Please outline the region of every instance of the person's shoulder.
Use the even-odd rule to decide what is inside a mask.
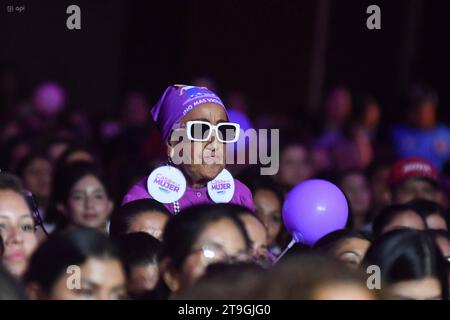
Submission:
[[[143,199],[150,199],[152,198],[148,192],[147,187],[147,177],[144,177],[131,187],[124,197],[121,204],[122,206],[127,203],[133,201]]]
[[[251,195],[251,191],[250,190],[246,185],[239,180],[235,178],[234,177],[235,185],[235,189],[237,190],[239,189],[242,193],[246,193]]]

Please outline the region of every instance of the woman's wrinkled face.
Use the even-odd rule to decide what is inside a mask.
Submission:
[[[370,243],[368,240],[357,238],[350,238],[342,241],[334,248],[333,253],[334,256],[346,264],[350,267],[355,269],[359,267],[360,264],[366,253],[366,252],[370,245]]]
[[[275,243],[277,237],[280,232],[282,226],[281,217],[281,204],[278,198],[275,193],[269,190],[262,190],[255,191],[254,198],[254,202],[256,210],[255,212],[257,216],[261,219],[265,226],[267,230],[267,234],[268,238],[267,240],[269,245]]]
[[[246,261],[244,260],[249,259],[248,250],[244,237],[233,221],[225,218],[209,224],[199,236],[192,248],[190,255],[186,258],[181,271],[178,277],[178,290],[181,291],[195,283],[204,273],[208,265],[219,262]]]
[[[126,281],[124,272],[121,264],[118,260],[108,258],[104,259],[94,258],[89,258],[80,268],[78,274],[72,272],[63,274],[56,282],[48,298],[51,300],[118,300],[126,298]],[[76,286],[77,282],[72,279],[77,275],[81,276],[78,283],[79,287]],[[73,286],[68,286],[68,283],[73,284]]]
[[[94,175],[88,175],[83,177],[74,184],[71,190],[64,210],[70,221],[73,225],[89,227],[103,230],[106,226],[108,220],[113,208],[113,203],[109,198],[104,186],[102,184]]]
[[[51,188],[51,183],[52,169],[51,165],[49,161],[43,158],[35,158],[25,169],[23,175],[23,180],[24,184],[28,190],[38,197],[44,198],[48,198],[50,196]]]
[[[135,218],[131,220],[126,233],[145,232],[149,234],[162,242],[163,232],[164,228],[169,218],[168,216],[162,213],[155,211],[146,211],[148,212],[143,212],[134,217]]]
[[[209,181],[214,179],[225,167],[225,144],[218,141],[213,131],[210,140],[203,142],[199,142],[189,141],[185,133],[182,137],[181,142],[172,144],[172,147],[176,145],[175,158],[182,157],[182,168],[186,175],[191,185],[198,184],[203,185]],[[205,121],[215,125],[221,122],[228,122],[227,116],[223,108],[216,104],[204,104],[195,108],[185,115],[179,125],[184,126],[188,121],[197,120]],[[182,149],[181,154],[177,151]],[[179,160],[173,159],[175,163]]]
[[[391,295],[391,299],[398,300],[442,300],[442,292],[440,282],[435,278],[431,277],[427,277],[422,279],[406,281],[402,281],[394,284],[390,286],[389,291]]]
[[[28,262],[37,245],[37,240],[34,229],[34,222],[29,208],[23,197],[19,194],[13,191],[3,189],[0,193],[0,233],[4,243],[4,247],[3,264],[10,273],[16,277],[21,277],[27,268]]]

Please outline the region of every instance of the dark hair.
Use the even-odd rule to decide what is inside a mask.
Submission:
[[[395,217],[401,214],[405,211],[412,211],[416,213],[418,217],[422,219],[425,225],[426,225],[425,221],[422,216],[418,213],[414,207],[409,204],[396,204],[383,208],[375,218],[373,222],[372,228],[372,232],[374,237],[375,238],[381,235],[385,227],[394,220]]]
[[[437,93],[434,89],[429,86],[421,84],[413,84],[410,89],[408,96],[408,106],[411,111],[415,111],[419,107],[425,102],[429,101],[436,105],[439,103],[439,99]]]
[[[181,268],[185,260],[189,255],[193,246],[202,232],[209,224],[222,219],[227,219],[231,221],[241,233],[244,238],[247,248],[250,248],[250,241],[243,224],[239,218],[234,213],[232,207],[228,204],[216,204],[212,205],[207,204],[192,206],[181,211],[178,215],[171,217],[166,226],[164,233],[160,258],[171,257],[171,266],[177,269]]]
[[[369,248],[363,260],[363,266],[377,265],[381,271],[382,281],[391,284],[403,281],[422,279],[429,276],[437,278],[440,282],[442,290],[442,298],[447,300],[448,294],[448,287],[447,266],[440,250],[430,235],[425,232],[409,229],[392,230],[378,237]]]
[[[343,230],[338,230],[330,233],[326,235],[317,241],[313,247],[313,250],[320,252],[327,253],[335,249],[338,245],[344,241],[349,239],[354,238],[365,240],[372,242],[371,237],[367,234],[363,232],[347,229],[341,229]]]
[[[19,194],[23,195],[24,191],[22,184],[19,178],[16,176],[10,173],[4,172],[0,172],[0,190],[8,190],[13,191]]]
[[[446,224],[447,228],[447,230],[449,229],[448,214],[448,213],[444,207],[439,204],[435,202],[423,199],[415,199],[408,202],[408,205],[412,206],[415,210],[417,212],[425,219],[431,215],[436,214],[437,214],[443,218]]]
[[[66,165],[67,165],[67,159],[74,153],[78,151],[82,151],[92,155],[95,161],[94,161],[96,164],[96,158],[92,151],[88,147],[78,144],[71,144],[60,156],[57,160],[56,163],[56,167],[62,167]]]
[[[91,175],[97,178],[101,183],[109,196],[110,193],[108,189],[109,184],[104,179],[99,168],[94,163],[83,161],[77,161],[58,168],[54,175],[52,183],[53,184],[52,189],[53,190],[51,204],[46,217],[47,221],[56,224],[58,228],[62,228],[66,226],[68,222],[67,218],[57,209],[57,205],[60,204],[66,203],[70,195],[70,192],[72,188],[79,180],[88,175]]]
[[[119,251],[113,242],[105,235],[99,232],[89,228],[71,228],[63,231],[57,231],[51,234],[43,244],[39,246],[31,258],[28,269],[24,277],[26,283],[37,283],[45,293],[49,294],[57,280],[67,271],[67,267],[73,265],[83,265],[89,258],[112,259],[116,259],[121,262]]]
[[[129,202],[114,211],[111,217],[110,225],[109,229],[111,238],[115,238],[121,235],[126,233],[129,226],[132,220],[136,217],[144,212],[157,212],[165,215],[170,218],[170,213],[164,205],[157,201],[153,199],[142,199]]]
[[[138,232],[136,233],[124,234],[115,239],[115,242],[119,248],[126,273],[130,275],[132,267],[139,266],[150,264],[158,264],[158,256],[161,245],[160,241],[145,232]]]
[[[246,184],[251,191],[253,196],[255,196],[256,192],[262,190],[268,191],[272,192],[276,196],[280,203],[280,206],[282,206],[284,200],[284,196],[281,187],[275,182],[273,180],[269,178],[264,176],[265,177],[255,177],[246,182]]]

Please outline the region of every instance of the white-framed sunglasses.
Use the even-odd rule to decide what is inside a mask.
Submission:
[[[218,141],[222,143],[235,143],[239,138],[240,129],[240,125],[236,123],[226,122],[222,122],[214,125],[209,122],[200,120],[194,120],[190,121],[187,121],[185,126],[180,126],[180,124],[175,124],[173,128],[174,130],[181,129],[186,129],[188,139],[192,141],[203,142],[208,141],[211,137],[213,130],[215,131],[215,135]]]

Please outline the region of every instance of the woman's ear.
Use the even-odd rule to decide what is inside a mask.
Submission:
[[[179,271],[178,273],[171,265],[170,260],[169,258],[166,258],[161,261],[159,265],[160,273],[161,277],[165,283],[172,293],[177,293],[180,289],[181,287]]]

